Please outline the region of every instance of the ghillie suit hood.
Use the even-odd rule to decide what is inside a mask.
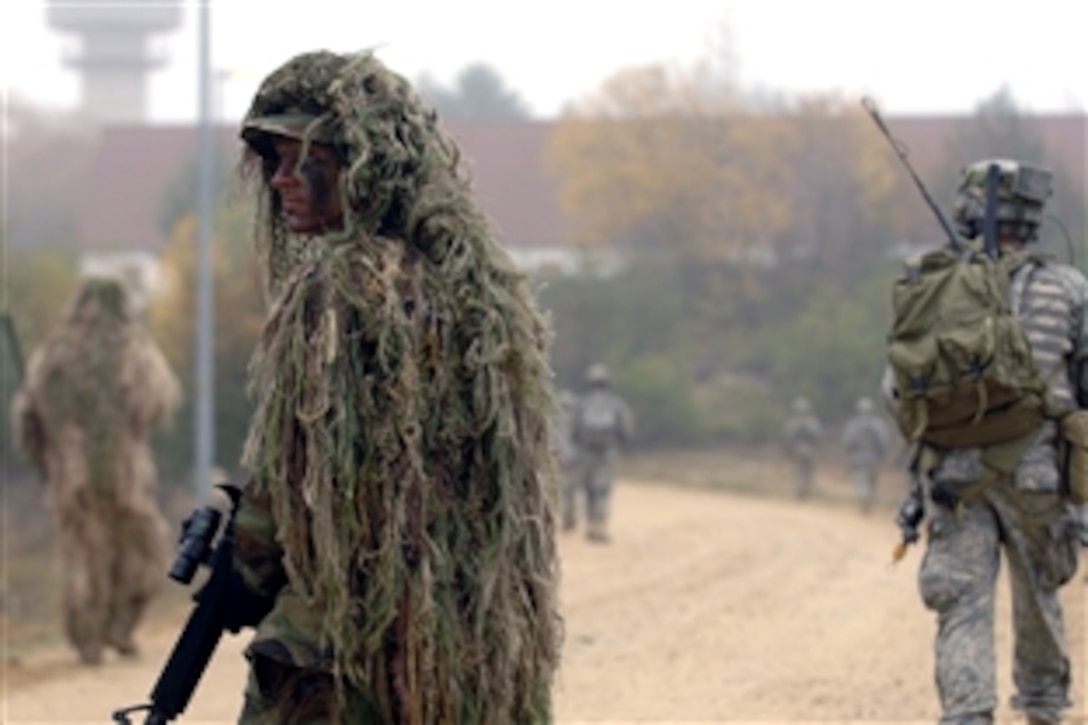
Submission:
[[[257,245],[268,275],[271,311],[251,365],[256,410],[243,458],[255,488],[270,498],[290,586],[323,615],[323,644],[333,655],[335,675],[368,694],[387,723],[530,723],[551,720],[550,691],[561,639],[556,605],[557,561],[553,533],[554,471],[549,430],[552,398],[544,322],[534,305],[527,281],[498,243],[476,204],[455,147],[404,79],[386,69],[373,55],[318,52],[296,57],[264,80],[244,125],[258,187]],[[292,238],[277,216],[277,201],[259,153],[261,120],[299,113],[321,120],[305,124],[338,149],[345,163],[341,176],[344,230],[322,237]]]
[[[169,423],[180,402],[180,385],[160,350],[133,315],[124,283],[113,278],[85,278],[62,325],[33,355],[28,365],[26,384],[14,402],[13,420],[23,453],[41,468],[48,448],[65,439],[59,432],[70,426],[81,431],[90,485],[96,490],[107,490],[116,484],[118,459],[126,457],[125,442],[144,443],[152,427]]]

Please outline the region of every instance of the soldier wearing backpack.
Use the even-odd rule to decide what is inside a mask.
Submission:
[[[573,419],[573,440],[578,452],[577,468],[572,474],[576,488],[585,492],[588,518],[587,538],[597,544],[609,541],[608,528],[611,494],[614,482],[614,469],[619,447],[628,442],[632,433],[633,417],[627,403],[612,389],[607,367],[597,362],[588,369],[586,377],[587,389],[578,401]],[[576,491],[570,491],[572,498]]]
[[[1077,269],[1034,253],[1030,245],[1036,238],[1051,180],[1050,173],[1009,160],[985,160],[965,167],[952,214],[959,233],[971,243],[927,254],[897,283],[886,386],[890,407],[902,432],[918,446],[913,470],[917,486],[899,513],[906,542],[925,515],[927,544],[917,580],[924,605],[937,615],[936,680],[944,723],[990,723],[998,701],[995,667],[995,583],[1003,553],[1011,586],[1014,637],[1012,705],[1034,724],[1058,723],[1069,702],[1071,671],[1058,592],[1074,575],[1085,536],[1083,457],[1088,438],[1079,401],[1088,400],[1088,380],[1081,369],[1088,356],[1088,282]]]
[[[797,397],[791,405],[792,413],[786,423],[784,430],[784,438],[788,454],[794,463],[795,471],[795,495],[800,500],[806,500],[812,493],[816,451],[822,436],[822,425],[812,410],[811,405],[807,398]]]

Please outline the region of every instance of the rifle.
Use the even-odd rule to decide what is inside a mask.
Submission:
[[[112,717],[115,724],[132,725],[131,714],[146,711],[145,725],[166,725],[185,710],[224,632],[236,633],[249,623],[241,613],[246,611],[245,588],[237,580],[233,570],[234,546],[234,522],[241,499],[241,489],[231,484],[217,485],[231,499],[231,508],[217,544],[212,549],[212,543],[221,527],[222,513],[213,506],[207,505],[194,511],[183,523],[178,554],[169,571],[169,576],[180,583],[189,584],[201,563],[210,569],[210,574],[204,586],[192,596],[196,603],[152,691],[149,703],[125,708],[113,712]],[[261,605],[260,620],[270,607],[270,601]]]
[[[926,203],[934,213],[947,237],[952,248],[961,253],[966,251],[964,243],[956,233],[951,225],[908,160],[908,153],[906,145],[892,135],[880,114],[875,102],[870,97],[863,97],[861,103],[892,147],[911,177]],[[990,204],[988,199],[988,205],[987,214],[991,213],[989,209],[996,209],[996,204]],[[996,182],[994,192],[996,198]]]
[[[916,478],[910,494],[901,505],[896,518],[896,523],[901,533],[901,541],[893,548],[892,559],[893,564],[899,562],[905,555],[909,546],[917,542],[919,538],[918,528],[925,516],[924,497],[924,489]]]

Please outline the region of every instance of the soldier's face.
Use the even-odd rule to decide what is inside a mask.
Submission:
[[[314,234],[342,228],[343,216],[339,186],[340,162],[332,149],[322,144],[311,144],[307,156],[301,159],[302,145],[300,141],[279,136],[273,143],[274,155],[269,161],[274,169],[269,182],[279,196],[280,206],[286,225],[291,232],[302,234]]]

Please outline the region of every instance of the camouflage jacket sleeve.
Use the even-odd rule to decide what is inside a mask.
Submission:
[[[251,485],[245,488],[235,521],[235,569],[248,589],[261,597],[274,597],[286,582],[286,574],[282,561],[283,550],[276,540],[276,525],[269,496],[264,493],[256,493]]]
[[[1077,269],[1068,265],[1053,265],[1059,274],[1067,296],[1072,300],[1072,309],[1074,314],[1072,348],[1070,363],[1070,377],[1077,389],[1076,396],[1083,407],[1083,401],[1088,400],[1088,279]]]
[[[1072,289],[1076,301],[1075,308],[1077,315],[1076,335],[1077,339],[1074,342],[1074,358],[1079,361],[1088,358],[1088,308],[1088,280],[1076,268],[1069,268],[1064,271],[1069,284]]]

